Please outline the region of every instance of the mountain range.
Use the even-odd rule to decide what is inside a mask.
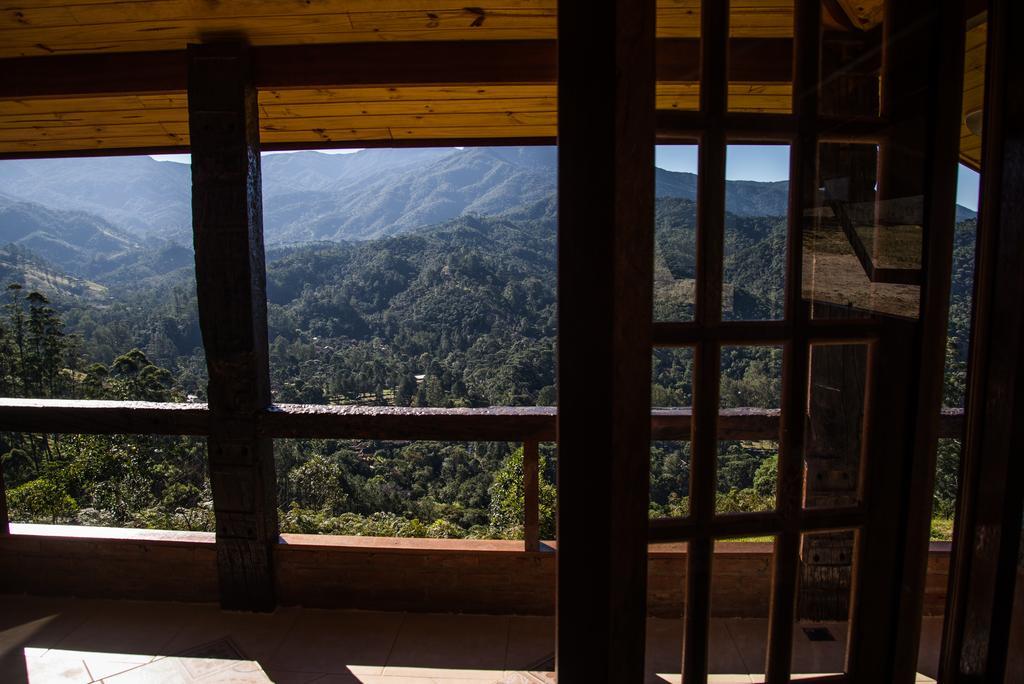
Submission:
[[[486,148],[378,149],[345,154],[306,152],[265,155],[262,160],[265,241],[270,246],[325,241],[374,240],[469,215],[500,216],[551,200],[557,184],[557,149],[553,147],[496,147]],[[121,281],[160,273],[188,262],[191,243],[190,166],[141,156],[76,159],[15,160],[0,162],[0,245],[14,244],[79,277],[108,279],[116,273]],[[788,182],[728,181],[726,196],[726,211],[741,217],[786,215]],[[696,200],[696,174],[656,169],[657,197]],[[961,208],[961,219],[974,214]],[[167,256],[166,264],[154,256]]]

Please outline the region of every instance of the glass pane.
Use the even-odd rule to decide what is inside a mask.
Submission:
[[[656,148],[655,250],[653,295],[654,303],[653,320],[658,321],[688,321],[693,319],[696,282],[696,246],[697,144],[661,145]]]
[[[797,619],[794,630],[792,668],[793,674],[835,674],[844,672],[849,621],[852,571],[849,561],[854,538],[854,532],[826,532],[802,535],[797,605]]]
[[[719,421],[719,453],[717,465],[717,485],[716,510],[720,514],[774,510],[778,451],[778,420],[781,395],[781,376],[782,348],[773,346],[745,347],[726,346],[721,349],[721,413]]]
[[[732,0],[730,4],[728,61],[730,66],[730,80],[728,90],[728,107],[730,111],[786,114],[791,111],[792,94],[791,77],[791,60],[788,50],[793,33],[793,0]]]
[[[686,59],[676,60],[669,59],[659,63],[656,87],[656,109],[661,110],[698,110],[700,87],[698,66]],[[701,0],[657,0],[656,30],[658,38],[698,38],[700,34],[701,10]]]
[[[16,433],[0,433],[0,460],[3,464],[9,514],[12,523],[80,525],[106,527],[214,531],[212,500],[207,462],[206,440],[202,438],[143,435],[67,435]]]
[[[688,515],[691,415],[693,350],[689,348],[655,348],[652,357],[652,395],[651,402],[654,419],[651,453],[650,494],[650,517],[684,517]]]
[[[809,392],[804,455],[805,471],[804,504],[806,508],[822,508],[855,505],[859,499],[859,478],[862,444],[868,353],[865,344],[829,345],[811,345],[809,377]]]
[[[751,681],[743,675],[752,675],[754,681],[760,681],[759,675],[763,678],[768,634],[768,625],[775,538],[768,536],[758,538],[716,541],[711,584],[711,626],[709,642],[710,673],[726,681]],[[735,680],[727,679],[725,675],[739,675]]]
[[[788,203],[789,147],[784,145],[731,145],[727,148],[724,249],[722,309],[722,320],[768,320],[783,318]]]
[[[137,400],[168,402],[203,401],[206,391],[206,366],[198,320],[191,224],[191,176],[189,164],[156,161],[149,157],[101,157],[0,161],[0,381],[0,397]]]
[[[856,118],[878,116],[880,108],[880,62],[884,9],[884,0],[873,0],[869,2],[853,2],[835,3],[840,16],[835,19],[826,9],[821,13],[825,28],[821,33],[821,81],[819,91],[819,111],[825,115]],[[851,23],[861,30],[850,30],[830,23],[839,19]]]
[[[905,318],[917,318],[920,294],[921,226],[921,196],[884,198],[878,189],[878,146],[861,144],[822,143],[819,147],[819,194],[805,213],[803,295],[812,304],[812,315],[816,318],[857,318],[876,313]]]

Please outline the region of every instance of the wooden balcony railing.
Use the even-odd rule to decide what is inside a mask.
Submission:
[[[555,441],[557,412],[554,407],[497,407],[469,409],[419,408],[276,404],[257,414],[257,437],[351,439],[521,442],[524,447],[524,543],[526,551],[539,551],[539,443]],[[0,398],[0,431],[60,434],[150,434],[196,436],[229,436],[245,427],[223,422],[213,424],[207,405],[171,403]],[[779,409],[735,408],[719,412],[718,433],[719,440],[771,440],[779,438]],[[689,408],[652,410],[652,441],[689,441],[692,415]],[[963,410],[944,408],[939,421],[939,437],[956,438],[963,432]],[[9,534],[9,525],[2,469],[0,469],[0,534]]]

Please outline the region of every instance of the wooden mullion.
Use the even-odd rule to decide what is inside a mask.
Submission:
[[[271,404],[268,348],[257,99],[246,45],[230,43],[190,46],[188,51],[189,125],[192,144],[192,196],[198,308],[209,376],[210,435],[207,440],[210,476],[216,522],[217,560],[222,607],[233,609],[270,611],[276,606],[272,555],[279,535],[272,440],[257,435],[258,417]]]
[[[535,552],[540,550],[539,525],[539,483],[540,479],[539,466],[539,444],[535,441],[525,441],[523,445],[523,479],[524,501],[524,525],[523,529],[524,549],[528,552]]]
[[[965,29],[965,9],[962,0],[934,2],[936,17],[931,23],[933,30],[922,32],[922,49],[927,50],[930,58],[925,96],[929,104],[921,118],[928,131],[926,141],[923,231],[921,323],[922,347],[920,354],[914,449],[907,501],[909,512],[904,553],[905,574],[900,589],[895,674],[896,681],[912,682],[916,676],[928,559],[940,418],[944,387],[945,343],[948,326],[956,210],[955,199],[957,188],[963,90]]]
[[[558,141],[559,145],[558,292],[558,543],[556,585],[556,667],[558,680],[570,682],[641,682],[644,677],[650,433],[651,312],[653,307],[655,90],[655,0],[614,0],[597,4],[560,0],[558,7]]]
[[[0,463],[0,535],[7,535],[10,533],[9,520],[6,491],[5,476],[3,470],[2,463]]]
[[[701,329],[714,329],[721,323],[724,230],[726,141],[723,119],[727,111],[728,79],[728,36],[729,2],[725,0],[702,2],[701,13],[700,111],[707,123],[701,135],[698,154],[697,207],[697,279],[694,320]],[[694,353],[693,392],[693,428],[690,471],[690,513],[696,526],[695,536],[688,542],[682,681],[686,684],[696,684],[707,680],[710,625],[711,580],[714,541],[711,530],[715,509],[718,445],[717,426],[720,384],[720,344],[706,338],[696,345]]]
[[[1024,503],[1024,462],[1019,449],[1024,440],[1024,362],[1024,315],[1020,303],[1024,287],[1024,237],[1021,230],[1021,217],[1024,213],[1024,134],[1020,123],[1024,118],[1024,79],[1019,65],[1024,57],[1024,45],[1017,34],[1024,19],[1024,6],[1014,0],[992,0],[988,15],[981,190],[973,316],[968,374],[967,419],[939,679],[950,684],[1010,681],[1006,672],[1009,649],[1019,649],[1019,643],[1010,643],[1013,615],[1014,591],[1019,596],[1024,588],[1018,585],[1022,514]]]
[[[793,111],[798,123],[798,132],[790,153],[790,189],[788,219],[785,319],[792,326],[793,336],[784,347],[782,394],[782,413],[777,484],[777,508],[783,520],[783,528],[776,539],[775,547],[765,669],[767,684],[779,684],[790,681],[793,629],[798,584],[803,482],[803,460],[810,340],[809,307],[803,302],[803,239],[805,210],[816,193],[818,130],[819,37],[822,7],[818,0],[796,0],[794,8],[794,60]]]

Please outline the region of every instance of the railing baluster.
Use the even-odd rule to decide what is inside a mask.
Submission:
[[[524,541],[525,551],[539,551],[540,547],[539,512],[539,443],[535,441],[526,441],[523,445],[523,475],[524,497]]]
[[[0,535],[9,535],[10,531],[9,524],[9,520],[6,495],[6,488],[2,464],[0,462]]]

